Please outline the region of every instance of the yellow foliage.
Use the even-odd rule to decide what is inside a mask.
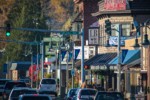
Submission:
[[[55,14],[55,19],[56,19],[61,22],[62,22],[67,19],[68,19],[68,12],[69,14],[68,9],[69,9],[70,11],[69,6],[71,2],[71,0],[51,0],[50,3],[51,11],[52,9],[54,16]]]
[[[68,19],[65,24],[64,24],[62,29],[64,30],[68,30],[69,28],[70,26],[71,28],[71,19]]]
[[[7,6],[11,5],[16,1],[14,0],[0,0],[0,6]]]

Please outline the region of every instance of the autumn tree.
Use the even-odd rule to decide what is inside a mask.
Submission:
[[[11,27],[20,28],[38,28],[42,29],[43,28],[47,28],[46,24],[45,23],[45,17],[43,15],[42,11],[41,4],[40,0],[16,0],[16,1],[13,5],[11,9],[9,14],[8,15],[8,21],[11,25]],[[31,45],[29,44],[18,44],[18,42],[16,43],[15,41],[23,41],[34,42],[36,38],[36,42],[37,41],[43,37],[43,34],[41,33],[26,31],[11,30],[11,36],[7,38],[10,40],[12,40],[15,42],[12,42],[8,43],[5,49],[4,55],[2,61],[2,62],[6,62],[6,59],[10,61],[21,61],[26,60],[30,61],[30,58],[27,58],[23,55],[25,51],[25,47],[27,49],[29,48],[30,50]],[[33,51],[35,51],[32,53],[36,53],[36,46],[32,46]],[[36,24],[37,23],[39,24]]]

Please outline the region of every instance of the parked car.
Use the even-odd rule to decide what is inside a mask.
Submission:
[[[52,78],[44,78],[40,81],[39,88],[39,94],[55,94],[53,95],[57,96],[56,87],[56,80]]]
[[[9,81],[5,84],[4,89],[2,96],[3,100],[8,100],[9,95],[11,91],[14,87],[27,87],[25,83],[26,82],[18,81]]]
[[[19,96],[19,100],[52,100],[52,99],[49,95],[43,94],[24,94]]]
[[[70,88],[65,98],[65,100],[72,100],[74,95],[75,95],[75,94],[77,90],[77,88],[72,88],[71,90]]]
[[[74,97],[73,96],[73,100],[93,100],[97,92],[97,90],[96,89],[86,88],[80,88],[82,89],[77,89],[77,90]]]
[[[118,92],[106,92],[102,91],[104,92],[100,91],[98,92],[97,93],[94,99],[95,100],[124,100],[124,97],[122,93]]]
[[[9,99],[7,100],[18,100],[19,99],[19,95],[26,94],[37,94],[37,90],[35,89],[34,89],[27,87],[15,87],[17,88],[13,88],[9,96]]]
[[[21,79],[19,80],[25,82],[28,87],[30,87],[31,83],[30,79],[24,78],[26,79]]]
[[[4,90],[4,87],[7,81],[10,81],[10,79],[0,79],[0,96],[1,96]]]

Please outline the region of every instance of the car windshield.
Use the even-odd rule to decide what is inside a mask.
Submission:
[[[44,96],[25,96],[25,98],[24,96],[22,100],[50,100],[48,97]]]
[[[112,93],[109,93],[111,97],[112,97],[117,100],[117,99],[122,100],[123,100],[123,95],[120,93],[114,92],[110,92]]]
[[[14,90],[12,93],[11,97],[19,97],[19,95],[24,94],[37,94],[37,91],[35,90]]]
[[[108,92],[99,92],[96,97],[95,100],[124,100],[123,97],[124,96],[120,93],[113,92],[115,93],[111,92],[110,93]]]
[[[56,84],[56,83],[54,79],[43,79],[42,82],[42,84]]]
[[[8,82],[5,87],[5,89],[9,89],[10,90],[15,87],[26,87],[26,84],[23,82]]]
[[[67,96],[74,96],[77,90],[78,89],[72,89],[69,91],[69,95]]]
[[[97,91],[95,90],[82,90],[81,93],[81,95],[95,95]]]
[[[22,79],[19,81],[22,81],[27,83],[31,82],[27,79]]]

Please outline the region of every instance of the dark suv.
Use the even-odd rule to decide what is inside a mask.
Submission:
[[[14,87],[27,87],[25,82],[19,81],[9,81],[5,84],[4,89],[2,96],[3,100],[8,100],[9,95],[11,91]]]
[[[113,92],[115,91],[110,92],[101,91],[97,92],[97,93],[94,100],[124,100],[124,97],[122,93],[120,92]]]

